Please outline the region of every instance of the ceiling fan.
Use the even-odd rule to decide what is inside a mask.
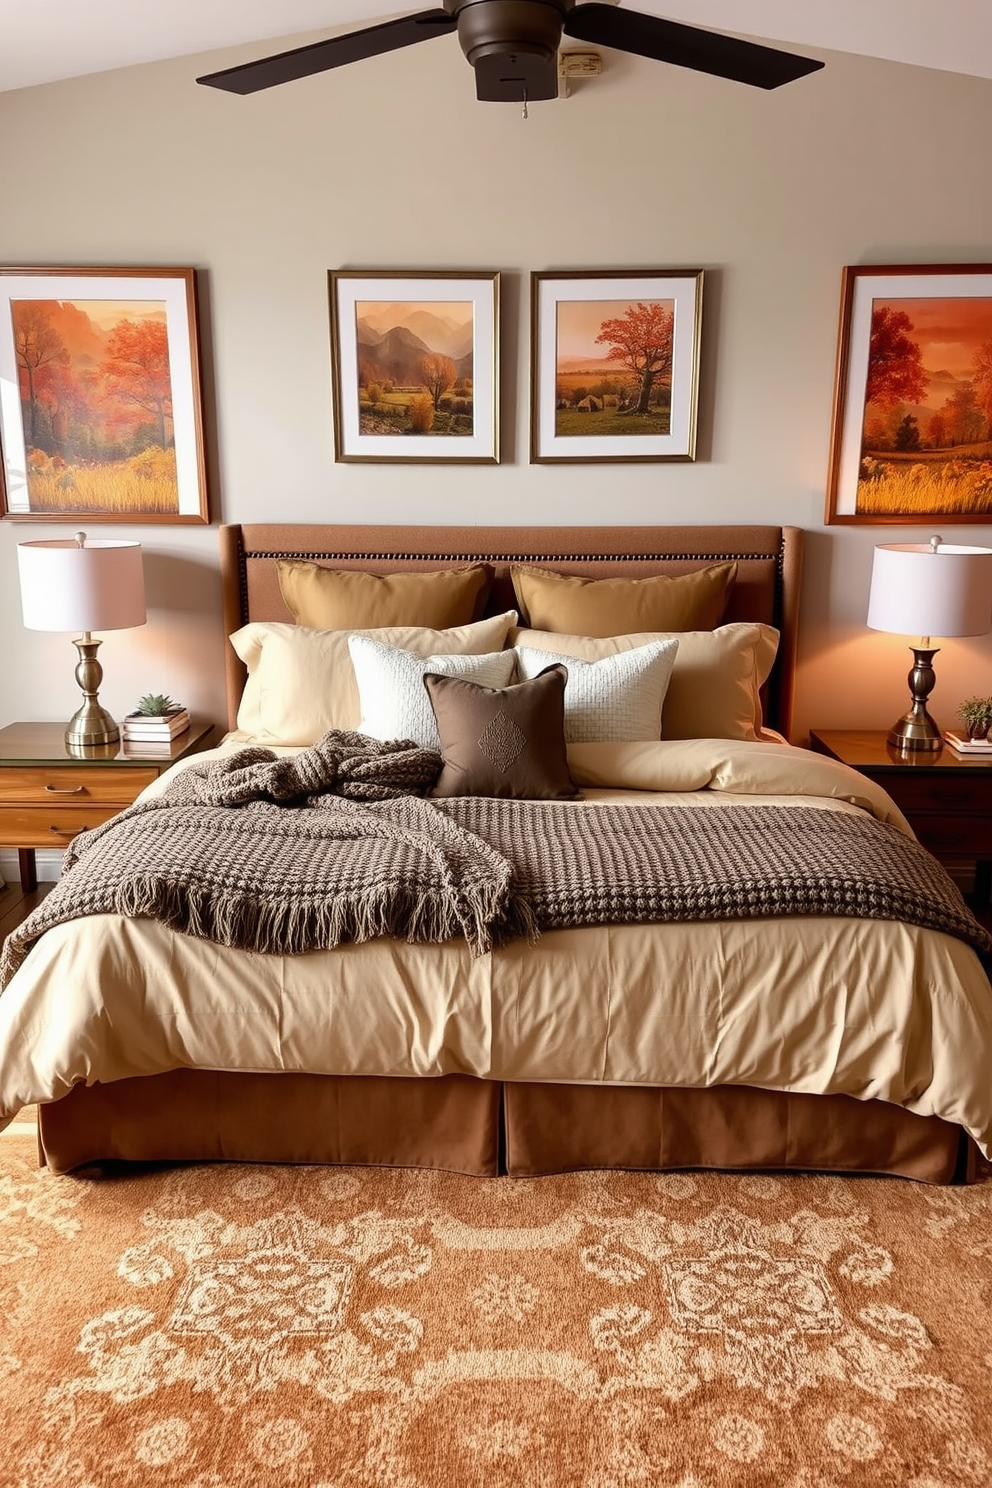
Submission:
[[[558,49],[563,36],[772,90],[819,69],[824,63],[718,33],[589,0],[443,0],[440,6],[200,77],[197,82],[240,94],[247,94],[401,48],[454,31],[475,73],[479,100],[524,103],[555,98],[558,93]]]

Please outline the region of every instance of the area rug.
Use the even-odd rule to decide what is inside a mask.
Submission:
[[[398,1170],[203,1166],[120,1175],[56,1177],[39,1168],[27,1134],[0,1142],[0,1482],[7,1488],[484,1488],[981,1488],[992,1482],[992,1183],[959,1190],[889,1180],[689,1174],[592,1174],[525,1180],[481,1179]]]

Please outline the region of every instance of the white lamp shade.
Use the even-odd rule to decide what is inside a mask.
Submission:
[[[924,637],[978,636],[992,630],[992,549],[940,544],[936,549],[929,544],[895,544],[875,546],[867,621],[868,627],[881,631]]]
[[[146,623],[146,612],[141,545],[135,542],[87,539],[84,546],[72,539],[20,543],[17,550],[24,627],[37,630],[79,632],[128,628]]]

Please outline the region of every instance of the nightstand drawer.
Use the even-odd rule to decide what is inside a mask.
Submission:
[[[194,717],[189,729],[151,757],[137,759],[124,744],[113,744],[92,754],[71,755],[65,746],[65,724],[53,722],[14,723],[0,729],[0,847],[17,847],[21,888],[27,892],[37,888],[35,853],[36,848],[64,848],[79,831],[99,826],[133,803],[137,795],[172,765],[210,746],[214,725]]]
[[[904,772],[886,772],[865,770],[905,809],[916,811],[983,811],[992,813],[992,776],[967,775],[948,772],[944,774],[932,769],[925,774],[913,774],[914,767],[907,767]]]
[[[101,804],[88,806],[80,805],[48,807],[9,806],[0,815],[0,846],[11,846],[20,848],[63,847],[77,834],[86,829],[95,827],[110,819],[122,810],[122,806]]]
[[[0,803],[6,808],[13,804],[59,806],[103,803],[118,807],[132,803],[137,793],[157,778],[159,772],[153,768],[92,768],[85,770],[73,765],[47,767],[21,766],[0,770]]]
[[[992,858],[992,821],[971,816],[962,816],[914,814],[910,821],[915,833],[922,844],[938,857]]]

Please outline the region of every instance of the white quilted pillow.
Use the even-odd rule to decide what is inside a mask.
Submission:
[[[569,672],[564,695],[564,725],[566,742],[576,743],[657,740],[661,735],[662,710],[678,647],[676,638],[647,644],[591,662],[525,646],[515,647],[520,678],[529,680],[553,662],[561,662]]]
[[[379,740],[410,739],[423,747],[441,750],[433,710],[422,678],[428,672],[464,678],[485,686],[500,688],[507,686],[515,673],[516,655],[512,649],[481,655],[438,655],[424,656],[356,634],[349,637],[348,643],[361,705],[359,731]]]

